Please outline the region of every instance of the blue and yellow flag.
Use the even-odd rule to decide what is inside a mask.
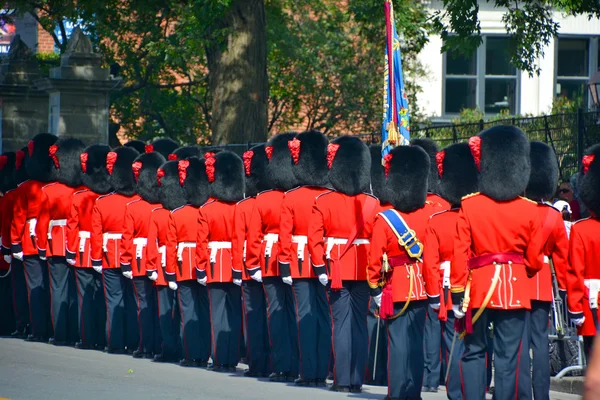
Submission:
[[[400,43],[396,30],[393,13],[392,0],[385,0],[386,32],[387,40],[386,44],[384,82],[384,103],[382,133],[382,159],[390,152],[392,148],[398,145],[408,145],[410,140],[410,129],[409,120],[410,118],[407,97],[404,88]],[[391,59],[389,56],[390,52],[392,55]]]

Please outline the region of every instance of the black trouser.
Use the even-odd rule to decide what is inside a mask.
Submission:
[[[270,354],[270,348],[267,321],[265,294],[262,283],[252,280],[243,281],[242,291],[243,301],[244,323],[245,327],[244,331],[249,369],[252,373],[261,374],[272,372],[269,364]]]
[[[194,280],[176,282],[178,285],[178,299],[181,316],[181,329],[180,333],[183,352],[183,357],[188,360],[207,361],[211,353],[211,334],[210,311],[207,287],[201,285]]]
[[[153,282],[145,276],[133,277],[133,287],[136,300],[137,310],[137,319],[139,331],[139,349],[141,352],[151,354],[155,352],[155,321],[157,313],[156,308],[156,293],[153,286]]]
[[[424,367],[423,386],[426,387],[437,388],[440,380],[441,360],[440,353],[441,355],[442,328],[436,312],[431,307],[427,307],[427,316],[425,321],[424,334]]]
[[[210,283],[208,287],[210,306],[210,314],[212,333],[211,337],[212,341],[212,359],[215,366],[235,367],[238,364],[240,357],[242,315],[241,296],[241,288],[233,283]]]
[[[552,303],[548,302],[532,300],[528,320],[525,326],[523,345],[521,347],[520,364],[519,387],[519,399],[526,398],[531,398],[532,390],[533,385],[533,399],[540,400],[549,399],[550,383],[550,375],[549,334],[549,315]],[[533,353],[532,364],[532,370],[530,370],[530,348]]]
[[[426,300],[411,301],[403,314],[393,319],[387,320],[388,345],[388,395],[393,398],[412,399],[420,398],[421,388],[423,384],[424,362],[423,342],[424,338],[424,329],[428,304]],[[406,303],[394,303],[394,315],[398,314]]]
[[[13,305],[16,322],[16,331],[25,332],[30,323],[28,292],[23,262],[13,257],[11,264],[11,274],[13,297]]]
[[[343,287],[339,290],[329,290],[329,300],[332,316],[333,338],[333,347],[335,360],[334,377],[334,385],[348,387],[346,386],[361,387],[367,370],[368,346],[367,318],[370,295],[369,287],[366,281],[343,281]]]
[[[443,346],[444,350],[443,357],[446,367],[450,370],[448,374],[448,379],[445,383],[448,399],[453,400],[462,400],[462,388],[460,368],[460,361],[464,351],[464,341],[458,337],[461,335],[455,332],[454,325],[455,320],[453,311],[449,310],[447,314],[447,321],[442,323],[443,335]],[[454,340],[454,348],[451,347]]]
[[[78,324],[77,290],[74,270],[68,266],[65,257],[51,256],[48,261],[50,274],[51,315],[53,324],[55,341],[62,342],[75,342],[79,341]]]
[[[128,279],[123,276],[120,269],[103,269],[102,273],[104,286],[106,307],[106,331],[107,345],[110,350],[124,350],[126,344],[125,339],[126,331],[125,294],[125,289]]]
[[[463,394],[467,400],[472,399],[485,399],[486,385],[486,360],[488,341],[488,325],[493,321],[494,327],[494,352],[495,390],[494,395],[496,400],[511,400],[517,398],[519,367],[519,358],[526,318],[527,310],[523,309],[511,310],[496,310],[486,309],[473,325],[473,333],[465,336],[465,349],[461,362],[462,374]],[[472,310],[473,316],[478,310]]]
[[[289,376],[294,377],[298,376],[299,366],[298,331],[295,315],[293,295],[291,286],[283,283],[280,277],[268,277],[263,279],[263,283],[267,304],[267,312],[269,336],[271,345],[271,362],[273,372],[284,373]]]
[[[140,348],[140,329],[138,321],[138,307],[133,280],[124,277],[123,281],[125,317],[125,344],[128,350],[132,351]]]
[[[50,315],[50,307],[49,278],[47,262],[42,260],[37,256],[24,256],[25,273],[27,284],[30,314],[31,334],[35,337],[46,341],[52,334],[52,325]]]
[[[163,357],[167,360],[178,360],[181,356],[180,327],[180,314],[177,299],[177,292],[172,290],[167,286],[157,286],[158,300],[158,316],[160,323],[160,328],[162,340],[161,348]]]
[[[91,268],[74,268],[76,278],[79,316],[78,321],[79,331],[79,335],[83,344],[87,346],[97,346],[103,348],[106,344],[106,320],[107,314],[102,275]]]
[[[295,301],[295,308],[299,342],[300,375],[304,380],[326,379],[328,373],[332,346],[331,327],[331,318],[327,295],[327,289],[317,279],[310,278],[306,279],[294,279],[292,287]]]
[[[387,386],[387,333],[384,321],[377,317],[378,309],[375,301],[369,299],[369,312],[367,316],[367,323],[369,338],[369,354],[367,367],[366,380],[367,384],[382,386]],[[377,340],[378,324],[379,326],[379,340]],[[375,378],[373,378],[373,372],[375,369]]]
[[[12,284],[9,270],[0,270],[0,336],[6,336],[11,334],[15,329],[15,321],[13,304],[12,293]]]

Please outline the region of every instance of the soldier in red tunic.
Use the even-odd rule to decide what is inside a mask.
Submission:
[[[361,393],[367,363],[368,349],[367,316],[369,304],[369,287],[366,281],[366,272],[368,264],[369,244],[374,216],[378,210],[379,202],[375,197],[364,192],[369,190],[371,160],[368,147],[356,137],[344,136],[338,138],[328,145],[327,163],[329,168],[328,179],[335,190],[326,192],[316,198],[309,222],[308,233],[308,248],[314,275],[319,277],[319,281],[323,284],[330,280],[329,302],[332,315],[333,337],[333,349],[335,360],[333,391]]]
[[[43,133],[37,135],[29,142],[28,147],[29,158],[26,159],[26,168],[29,179],[19,185],[15,197],[11,227],[11,250],[14,258],[23,260],[28,290],[31,327],[31,333],[27,339],[31,341],[47,341],[51,336],[52,329],[50,315],[49,280],[47,262],[39,258],[36,242],[36,226],[42,200],[42,193],[41,188],[55,179],[55,173],[49,153],[49,147],[53,145],[57,139],[55,135]]]
[[[135,193],[135,184],[132,164],[139,153],[132,148],[126,147],[121,147],[107,154],[106,167],[110,176],[110,183],[114,191],[106,195],[98,196],[92,211],[91,256],[92,267],[99,272],[102,271],[107,311],[107,352],[112,353],[124,353],[126,346],[129,353],[137,349],[139,344],[139,333],[137,327],[136,309],[131,281],[123,276],[120,267],[120,245],[124,229],[124,218],[126,205],[139,197]]]
[[[242,297],[244,318],[244,331],[247,348],[247,361],[249,368],[244,372],[244,376],[251,377],[267,377],[271,371],[269,363],[270,346],[268,332],[266,312],[267,308],[265,294],[259,272],[260,268],[255,271],[255,276],[251,277],[246,265],[246,249],[251,215],[255,206],[257,193],[269,188],[265,172],[268,160],[265,150],[265,145],[258,145],[243,154],[243,159],[245,175],[245,198],[236,204],[234,215],[234,233],[232,239],[232,264],[234,269],[238,270],[243,269]]]
[[[79,332],[80,340],[75,346],[81,349],[104,349],[106,342],[106,306],[102,276],[101,267],[92,268],[91,255],[91,237],[93,208],[98,197],[109,193],[112,189],[109,181],[110,177],[106,168],[106,157],[111,149],[105,145],[93,145],[86,148],[80,155],[80,168],[81,180],[84,186],[82,190],[77,191],[72,195],[70,212],[67,219],[66,236],[66,261],[74,267],[77,282]]]
[[[181,322],[180,336],[184,358],[180,361],[180,366],[196,366],[205,367],[210,356],[211,344],[210,309],[207,289],[197,281],[195,255],[198,221],[198,210],[209,198],[209,186],[204,160],[193,157],[185,160],[167,162],[161,168],[165,174],[161,179],[162,203],[167,208],[178,206],[171,211],[168,225],[166,249],[166,279],[170,288],[178,291],[178,299]]]
[[[0,260],[0,335],[7,336],[15,331],[15,317],[12,294],[13,290],[12,285],[11,267],[10,258],[6,261],[4,258]],[[15,152],[8,152],[0,155],[0,191],[3,195],[0,198],[0,229],[6,218],[11,218],[5,212],[5,207],[6,195],[9,190],[13,190],[15,186],[14,180]]]
[[[465,351],[461,361],[463,384],[463,395],[467,398],[483,398],[486,390],[486,353],[488,342],[487,327],[493,321],[494,332],[495,397],[499,399],[515,398],[517,394],[519,368],[518,357],[531,296],[529,279],[543,268],[542,252],[543,246],[542,232],[537,203],[519,196],[525,192],[530,176],[529,142],[521,130],[511,126],[495,126],[470,139],[469,145],[480,172],[480,193],[463,198],[457,224],[457,233],[451,265],[451,286],[453,309],[456,318],[466,317]]]
[[[568,307],[571,321],[578,325],[578,334],[583,336],[586,355],[589,355],[591,346],[595,336],[600,332],[598,322],[598,293],[600,289],[600,236],[597,232],[600,232],[600,145],[595,145],[587,150],[583,159],[579,187],[580,198],[590,212],[590,217],[577,222],[571,227],[569,257],[571,267],[567,276]]]
[[[155,327],[158,327],[156,294],[152,280],[147,276],[146,267],[147,258],[146,253],[150,215],[159,202],[156,174],[159,167],[165,162],[165,158],[158,152],[153,151],[138,156],[132,164],[132,168],[135,179],[135,191],[141,197],[128,203],[125,208],[124,227],[123,235],[120,245],[120,263],[123,274],[126,278],[133,280],[133,287],[136,300],[140,340],[139,347],[133,353],[133,358],[153,358],[155,353],[160,353],[160,338],[156,336]]]
[[[66,259],[66,233],[67,219],[71,211],[72,194],[81,189],[80,156],[86,146],[79,139],[71,138],[62,138],[49,148],[49,154],[52,159],[57,181],[42,187],[42,201],[36,229],[37,246],[40,259],[48,260],[50,276],[51,315],[53,324],[55,345],[64,345],[79,342],[78,326],[77,293],[74,269],[68,267]]]
[[[294,308],[292,287],[282,281],[277,260],[279,248],[279,231],[281,208],[285,192],[297,186],[297,181],[292,170],[292,159],[287,143],[295,137],[296,133],[283,133],[272,138],[265,148],[269,163],[267,167],[266,176],[272,189],[258,194],[250,222],[247,245],[247,265],[249,273],[254,279],[262,279],[266,296],[269,333],[271,348],[271,363],[273,372],[270,376],[271,381],[294,381],[298,376],[299,363],[297,325]]]
[[[478,190],[478,171],[467,143],[452,144],[436,155],[435,163],[440,179],[439,189],[441,194],[452,206],[450,210],[438,212],[430,217],[424,239],[423,265],[426,291],[431,305],[431,311],[436,310],[436,316],[442,323],[442,334],[444,342],[442,357],[450,371],[447,375],[448,379],[445,383],[448,399],[462,399],[462,392],[459,363],[464,347],[462,339],[455,338],[454,321],[454,314],[452,310],[452,302],[449,295],[450,285],[450,263],[454,249],[454,242],[459,208],[463,197]]]
[[[292,155],[293,172],[301,186],[287,191],[282,202],[279,238],[279,253],[278,258],[281,277],[284,283],[291,284],[294,296],[296,318],[298,325],[298,335],[300,354],[300,376],[295,383],[299,386],[325,386],[331,357],[331,319],[327,297],[327,275],[323,273],[319,282],[319,276],[311,267],[307,246],[308,225],[314,201],[317,196],[330,190],[324,187],[327,183],[327,153],[328,139],[319,131],[306,131],[287,143]]]

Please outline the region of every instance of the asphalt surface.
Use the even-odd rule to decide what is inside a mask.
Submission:
[[[386,393],[386,388],[365,386],[362,394],[346,394],[329,392],[322,388],[297,388],[293,384],[277,383],[242,377],[243,365],[239,365],[236,375],[212,372],[197,368],[185,368],[170,364],[161,364],[124,355],[109,355],[98,351],[59,347],[38,343],[28,343],[18,339],[0,338],[0,399],[86,399],[125,399],[129,400],[144,399],[245,399],[283,399],[288,400],[313,398],[326,399],[352,398],[357,399],[382,399]],[[551,400],[580,400],[580,396],[551,392]],[[446,393],[442,388],[437,394],[425,393],[421,396],[425,400],[446,399]]]

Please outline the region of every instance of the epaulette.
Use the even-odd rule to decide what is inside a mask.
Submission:
[[[291,189],[285,192],[286,194],[294,191],[299,189],[300,188],[304,186],[298,186],[296,187]]]
[[[41,188],[44,189],[51,186],[55,185],[57,182],[53,182],[51,183],[50,183],[46,185],[45,185]]]
[[[319,198],[328,194],[334,193],[337,191],[333,190],[329,190],[331,191],[327,191],[318,195],[315,199],[319,199]]]
[[[266,190],[265,190],[261,192],[260,192],[256,195],[258,196],[265,193],[273,191],[275,189],[268,189]]]
[[[174,209],[170,211],[171,214],[178,210],[179,210],[187,206],[187,204],[182,206],[181,206]]]
[[[573,225],[574,225],[581,222],[589,220],[592,217],[586,217],[588,218],[583,218],[574,222],[573,221]]]
[[[520,198],[534,204],[538,205],[539,203],[535,201],[523,196],[519,196],[519,198]]]
[[[102,195],[101,195],[95,200],[97,201],[103,198],[107,197],[116,193],[117,192],[112,192]]]
[[[476,193],[472,193],[465,196],[463,196],[461,200],[464,201],[464,200],[469,198],[474,197],[481,194],[480,192],[474,192]]]
[[[215,202],[216,200],[214,199],[212,200],[210,200],[201,205],[200,208],[202,208]]]
[[[89,191],[89,189],[84,189],[77,191],[73,193],[73,195],[78,194],[84,193]]]
[[[251,197],[247,197],[237,202],[236,205],[238,205],[247,200],[251,199],[255,199],[255,197],[253,196]]]

